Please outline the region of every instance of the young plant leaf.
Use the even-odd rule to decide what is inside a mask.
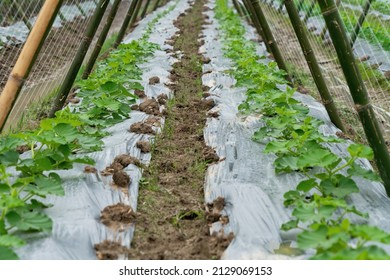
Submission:
[[[6,216],[8,223],[13,226],[22,231],[43,231],[50,232],[52,228],[52,222],[50,218],[46,215],[42,213],[37,212],[21,211],[15,212],[17,211],[9,211]]]
[[[0,260],[18,260],[19,258],[15,252],[11,249],[7,247],[3,246],[0,246]]]

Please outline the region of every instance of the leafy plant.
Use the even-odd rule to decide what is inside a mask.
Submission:
[[[258,62],[262,58],[257,55],[253,43],[245,38],[245,30],[242,26],[238,16],[228,7],[225,0],[217,0],[216,16],[220,23],[222,32],[225,55],[234,61],[234,67],[231,72],[237,80],[237,86],[247,87],[247,99],[238,107],[242,112],[248,114],[260,114],[265,125],[253,135],[253,140],[265,144],[264,152],[276,155],[274,163],[276,173],[300,172],[306,178],[293,189],[284,194],[284,206],[293,208],[291,220],[282,225],[281,230],[297,229],[301,231],[296,238],[300,249],[316,249],[313,259],[390,259],[389,255],[374,243],[389,244],[390,235],[374,226],[353,224],[349,219],[350,216],[356,215],[367,219],[367,214],[361,212],[347,202],[350,195],[360,191],[353,178],[359,177],[374,181],[381,181],[373,171],[362,168],[358,163],[358,159],[363,158],[373,160],[372,148],[359,144],[349,144],[347,157],[340,157],[330,150],[330,144],[346,141],[332,136],[325,136],[319,132],[323,122],[310,116],[308,108],[293,98],[295,90],[287,87],[285,91],[280,90],[278,84],[286,84],[282,77],[284,73],[276,68],[274,62],[267,65]]]
[[[16,133],[0,138],[0,259],[18,259],[14,249],[23,246],[26,242],[20,237],[22,233],[39,232],[50,232],[52,228],[52,220],[44,213],[44,209],[51,206],[43,203],[39,199],[45,198],[50,195],[64,195],[61,179],[53,170],[72,169],[74,163],[94,164],[93,159],[78,154],[82,153],[101,150],[104,143],[99,139],[108,134],[102,129],[129,117],[130,105],[134,103],[137,97],[131,92],[136,89],[143,89],[140,83],[142,72],[137,65],[145,61],[158,49],[158,45],[147,42],[156,22],[173,9],[174,5],[155,17],[148,25],[141,39],[125,44],[121,44],[118,49],[112,52],[106,60],[100,62],[92,75],[86,80],[79,83],[80,90],[78,95],[82,100],[81,104],[75,107],[68,107],[56,113],[55,117],[41,120],[38,128],[20,133]],[[29,151],[28,155],[21,156],[19,151]]]

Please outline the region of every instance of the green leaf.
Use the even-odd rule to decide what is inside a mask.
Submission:
[[[352,157],[354,157],[365,158],[369,160],[373,160],[374,156],[373,150],[369,147],[365,145],[361,144],[352,144],[348,147],[348,151]]]
[[[309,149],[300,155],[297,163],[298,163],[299,168],[316,167],[314,166],[326,167],[335,163],[339,163],[340,159],[335,155],[328,150],[324,148],[320,148],[316,147],[317,148]]]
[[[41,197],[46,197],[46,195],[50,194],[62,196],[64,195],[64,190],[62,186],[61,179],[58,174],[54,173],[50,173],[48,177],[41,175],[35,179],[35,185],[31,184],[27,186],[25,190],[30,193],[37,195]]]
[[[375,241],[380,242],[386,244],[390,244],[390,234],[377,227],[368,225],[354,225],[352,228],[352,233],[353,237],[357,237],[368,241]]]
[[[352,193],[356,193],[360,191],[359,190],[355,182],[350,178],[348,178],[340,174],[336,174],[332,179],[326,179],[322,181],[321,180],[320,186],[323,191],[326,195],[329,195],[340,198],[343,198]]]
[[[288,231],[292,229],[294,229],[298,227],[299,220],[292,220],[288,222],[287,222],[283,224],[282,223],[281,229],[284,231]]]
[[[296,189],[304,192],[308,192],[312,189],[316,187],[317,185],[316,179],[312,178],[313,179],[304,180],[299,183]]]
[[[4,246],[7,247],[20,247],[25,245],[25,241],[22,239],[18,237],[10,235],[0,235],[0,247]]]
[[[15,151],[8,151],[1,154],[0,155],[0,163],[6,166],[15,166],[17,163],[19,159],[19,153]]]
[[[297,240],[298,246],[300,249],[304,249],[317,248],[321,246],[321,243],[323,243],[327,241],[327,230],[326,226],[322,225],[316,230],[312,231],[304,231],[301,233],[297,235]]]
[[[316,214],[315,209],[316,211],[316,205],[313,203],[301,203],[293,210],[292,215],[304,222],[308,221],[313,220],[316,218]]]
[[[55,130],[56,134],[65,139],[66,139],[67,142],[71,142],[75,140],[79,135],[79,134],[76,128],[69,124],[65,123],[58,123],[54,128],[54,132]],[[65,145],[67,143],[62,143],[62,145]]]
[[[318,253],[310,259],[317,260],[389,260],[390,256],[382,249],[376,246],[370,246],[366,247],[362,247],[355,249],[351,248],[347,248],[336,252],[330,252],[330,251]]]
[[[15,227],[22,231],[43,231],[50,232],[52,228],[52,222],[50,218],[46,215],[42,213],[37,212],[21,211],[16,212],[14,211],[9,211],[6,216],[7,220],[10,225]]]
[[[293,156],[283,156],[278,158],[277,158],[274,163],[276,173],[287,172],[295,171],[299,169],[297,164],[298,158],[297,158]]]
[[[284,205],[287,206],[292,205],[298,202],[299,200],[300,202],[302,198],[299,192],[295,190],[293,190],[286,192],[284,195],[284,200],[285,198]]]
[[[8,194],[0,194],[0,209],[4,209],[4,208],[8,209],[12,209],[24,206],[26,204],[18,197],[11,196]]]
[[[284,153],[288,152],[288,141],[270,141],[266,146],[264,150],[265,153]]]
[[[354,176],[361,177],[371,181],[375,181],[379,182],[381,181],[381,177],[377,174],[371,170],[366,169],[355,163],[353,163],[353,165],[347,171],[349,175]]]
[[[0,183],[0,194],[3,193],[9,193],[9,192],[11,189],[9,185],[8,184]]]
[[[18,260],[19,258],[13,250],[7,247],[1,246],[0,247],[0,260]]]
[[[95,164],[95,160],[91,158],[86,156],[82,157],[79,157],[73,156],[71,157],[70,158],[70,159],[72,162],[86,164],[90,165],[94,165]]]
[[[0,235],[4,235],[7,234],[6,225],[5,227],[5,222],[2,218],[2,220],[0,220]]]

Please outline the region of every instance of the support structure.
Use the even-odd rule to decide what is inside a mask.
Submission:
[[[132,0],[127,13],[124,20],[118,33],[117,38],[113,46],[115,48],[117,48],[122,41],[125,35],[131,19],[135,10],[136,4],[137,6],[138,1],[142,1],[140,0]]]
[[[284,3],[289,16],[293,27],[296,34],[299,42],[312,76],[314,80],[322,101],[329,115],[332,122],[340,129],[345,131],[343,124],[339,116],[338,112],[328,88],[325,80],[322,74],[321,68],[320,68],[307,35],[307,30],[305,26],[300,19],[298,11],[295,6],[294,0],[284,0]]]
[[[63,1],[61,0],[47,0],[44,4],[32,29],[28,37],[16,62],[0,97],[0,132],[1,132],[17,98],[34,64],[42,46],[49,32]]]
[[[265,38],[265,35],[259,20],[256,15],[254,7],[251,1],[249,0],[243,0],[245,7],[248,12],[252,22],[257,32],[262,38],[268,52],[273,55],[272,50],[268,42]]]
[[[60,110],[63,106],[77,76],[78,72],[87,53],[89,47],[93,39],[99,25],[102,19],[106,9],[109,3],[109,0],[100,0],[97,6],[84,34],[83,39],[80,45],[69,69],[63,83],[60,88],[59,92],[54,101],[54,105],[50,113],[50,116],[53,117],[56,111]]]
[[[112,5],[110,12],[108,16],[105,24],[102,30],[96,43],[93,51],[87,63],[84,71],[82,77],[82,79],[87,79],[90,74],[91,73],[94,66],[102,48],[112,24],[113,21],[117,13],[121,0],[115,0],[113,4]]]
[[[354,29],[354,31],[351,36],[351,46],[353,47],[358,36],[361,28],[371,7],[371,3],[375,1],[376,0],[367,0],[364,6],[363,11],[358,20]]]
[[[357,65],[345,27],[341,18],[334,0],[318,0],[320,7],[338,56],[342,69],[355,104],[355,108],[358,114],[364,129],[368,141],[374,152],[375,161],[384,184],[388,196],[390,196],[390,156],[378,122],[377,120],[364,83],[362,79],[361,74]]]
[[[152,0],[147,0],[147,1],[144,6],[143,10],[141,14],[141,18],[144,18],[150,5],[151,1]]]
[[[285,71],[286,73],[285,78],[290,84],[291,85],[292,84],[292,80],[288,73],[288,69],[286,65],[283,57],[275,40],[269,25],[262,10],[258,0],[248,0],[252,5],[254,9],[256,17],[258,20],[264,35],[263,39],[268,43],[270,49],[279,68]]]

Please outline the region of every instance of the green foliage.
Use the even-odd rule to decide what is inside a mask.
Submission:
[[[253,136],[254,141],[266,144],[264,152],[277,155],[274,164],[276,173],[300,172],[306,178],[299,183],[294,190],[290,190],[284,194],[284,206],[293,208],[291,220],[282,225],[281,230],[300,229],[301,233],[297,235],[297,242],[300,249],[317,249],[313,259],[386,259],[390,258],[384,251],[375,245],[366,246],[367,242],[376,242],[388,244],[390,238],[389,234],[373,226],[352,224],[346,217],[356,215],[367,219],[367,214],[361,212],[347,202],[350,195],[360,191],[353,177],[360,177],[378,182],[380,178],[373,171],[362,168],[357,162],[358,158],[373,159],[373,151],[369,147],[359,144],[352,144],[348,146],[348,156],[341,157],[332,152],[329,148],[329,143],[346,142],[333,136],[325,136],[319,132],[322,121],[310,117],[308,108],[293,98],[294,89],[288,88],[284,91],[280,90],[278,84],[287,84],[283,79],[283,72],[278,70],[273,62],[268,65],[259,63],[260,57],[256,54],[254,44],[244,37],[245,32],[238,17],[231,9],[227,7],[226,0],[217,0],[216,16],[221,26],[225,55],[234,62],[234,67],[231,72],[237,80],[237,85],[247,88],[247,98],[238,108],[244,113],[261,115],[264,125]]]
[[[78,95],[83,101],[74,109],[68,107],[56,113],[55,118],[42,119],[38,128],[20,133],[16,133],[0,138],[0,259],[18,259],[13,249],[24,245],[25,241],[16,234],[38,231],[50,232],[52,228],[52,220],[42,211],[49,206],[41,202],[35,198],[45,198],[49,195],[64,196],[61,178],[53,170],[72,169],[74,163],[95,164],[91,158],[76,154],[101,150],[104,144],[100,139],[107,134],[103,129],[129,117],[130,107],[135,101],[137,97],[132,93],[134,89],[143,89],[140,83],[142,72],[137,65],[147,60],[158,49],[158,45],[147,42],[156,22],[175,7],[171,6],[153,19],[148,25],[141,39],[125,44],[121,44],[118,49],[112,52],[106,60],[99,62],[96,69],[87,80],[80,81],[78,85],[80,89]],[[27,147],[29,151],[29,157],[21,156],[17,151],[17,147]],[[17,172],[10,175],[10,170]]]

